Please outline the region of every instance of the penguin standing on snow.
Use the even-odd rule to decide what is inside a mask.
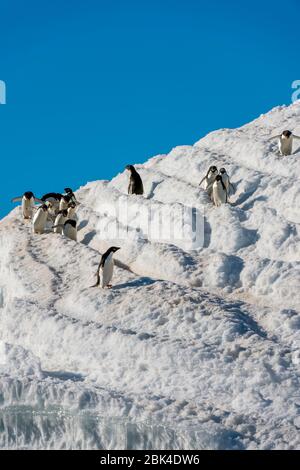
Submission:
[[[44,231],[48,216],[48,205],[44,204],[43,205],[39,207],[33,218],[33,232],[41,234],[45,232]]]
[[[215,206],[219,206],[223,204],[227,203],[227,191],[221,175],[217,175],[215,180],[212,186],[212,191],[213,201]]]
[[[296,139],[300,140],[300,137],[299,137],[295,135],[290,131],[288,130],[284,130],[281,135],[274,136],[269,139],[269,141],[275,139],[275,138],[279,139],[279,142],[278,142],[280,154],[282,156],[287,156],[292,154],[293,146],[293,139]]]
[[[68,210],[66,209],[59,211],[57,216],[56,217],[54,225],[55,226],[54,231],[54,233],[57,233],[62,234],[63,230],[63,227],[65,223],[68,219]]]
[[[225,168],[220,168],[219,173],[219,174],[222,178],[222,180],[226,188],[227,194],[228,196],[230,192],[230,189],[233,193],[234,192],[234,188],[231,182],[230,181],[229,175],[227,173]]]
[[[128,189],[128,194],[144,195],[143,194],[144,192],[142,180],[140,176],[136,170],[135,169],[133,165],[127,165],[126,168],[130,173],[130,177]]]
[[[71,200],[71,197],[68,195],[62,195],[62,196],[59,203],[59,209],[60,211],[68,208],[68,206]]]
[[[77,204],[75,205],[80,204],[77,200],[73,191],[71,188],[64,188],[65,194],[69,196],[70,200],[70,202],[75,204]]]
[[[39,202],[42,203],[42,201],[34,196],[33,192],[29,191],[27,191],[21,196],[13,198],[11,202],[22,202],[22,210],[23,218],[26,219],[31,219],[33,214],[33,210],[35,202]]]
[[[115,247],[113,246],[108,249],[102,256],[98,267],[97,273],[97,280],[96,284],[91,287],[97,287],[100,283],[100,270],[101,272],[101,287],[103,288],[108,287],[106,288],[111,288],[112,286],[110,283],[112,279],[114,266],[114,262],[113,257],[114,253],[120,249],[119,247]]]
[[[212,186],[215,180],[218,173],[218,171],[217,167],[213,165],[214,166],[210,166],[205,177],[200,181],[199,186],[201,186],[204,181],[204,188],[208,193],[209,196],[212,197]]]
[[[69,219],[62,223],[58,224],[53,226],[52,228],[55,229],[61,227],[62,227],[62,231],[64,236],[74,241],[77,241],[77,222],[74,220]]]

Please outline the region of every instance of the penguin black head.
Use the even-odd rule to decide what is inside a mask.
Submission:
[[[133,172],[135,171],[135,169],[133,165],[128,165],[125,167],[128,171]]]
[[[222,181],[222,179],[221,175],[217,175],[216,177],[216,181]]]
[[[63,225],[67,226],[65,225],[70,225],[74,228],[76,228],[77,222],[75,220],[69,219],[65,222],[65,224]]]
[[[40,206],[40,210],[41,209],[45,212],[49,211],[48,210],[48,205],[46,204],[44,204]]]
[[[120,247],[117,247],[113,246],[111,247],[107,250],[107,254],[112,253],[110,252],[114,253],[120,249]]]
[[[292,134],[292,132],[288,130],[286,130],[282,132],[282,136],[287,137],[285,138],[290,138]]]
[[[65,193],[70,194],[68,193],[72,194],[73,194],[73,193],[72,189],[67,187],[68,188],[64,188]]]
[[[218,171],[222,174],[225,174],[226,172],[225,168],[222,168]]]
[[[34,196],[33,192],[29,191],[28,191],[24,193],[24,197],[29,200],[33,197],[34,197]]]
[[[209,172],[214,173],[218,171],[216,166],[212,165],[214,166],[210,166],[209,168]]]

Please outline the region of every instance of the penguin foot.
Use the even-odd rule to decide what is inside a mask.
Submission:
[[[109,289],[111,289],[113,287],[112,284],[107,284],[106,288],[107,287]]]

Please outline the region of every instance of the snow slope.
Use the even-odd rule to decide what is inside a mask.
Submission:
[[[268,142],[269,137],[287,129],[300,133],[300,102],[287,107],[280,107],[237,130],[225,129],[211,133],[193,146],[176,147],[167,155],[160,155],[137,167],[144,181],[145,197],[126,195],[128,176],[124,171],[112,180],[89,183],[77,191],[79,232],[77,243],[56,234],[33,235],[30,224],[22,221],[20,208],[14,209],[0,224],[0,447],[45,448],[143,448],[275,449],[300,448],[300,295],[300,226],[299,149],[291,156],[282,158],[277,155],[276,142]],[[179,211],[185,206],[195,208],[204,215],[202,247],[198,249],[186,239],[156,239],[145,219],[148,213],[170,215],[176,227]],[[226,168],[236,189],[228,205],[214,208],[199,183],[211,164]],[[113,243],[121,247],[117,254],[113,290],[91,289],[101,252]],[[114,232],[117,222],[120,229],[118,237]],[[124,217],[124,206],[130,215]]]

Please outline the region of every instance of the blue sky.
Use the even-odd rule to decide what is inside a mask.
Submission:
[[[237,127],[277,105],[291,102],[291,83],[299,78],[300,5],[298,0],[263,0],[246,3],[241,1],[163,0],[80,0],[0,0],[0,80],[5,81],[7,89],[7,105],[0,105],[0,145],[1,157],[0,217],[11,209],[10,198],[30,189],[38,196],[50,191],[61,192],[66,185],[75,188],[95,179],[109,179],[124,168],[126,164],[141,162],[156,154],[168,152],[173,146],[193,143],[211,130],[224,127]],[[286,21],[282,24],[283,13]]]

